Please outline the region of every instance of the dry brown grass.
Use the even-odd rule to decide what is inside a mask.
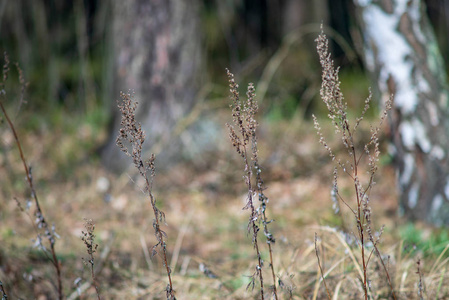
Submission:
[[[247,235],[248,214],[240,209],[245,205],[248,192],[242,183],[241,162],[230,150],[218,153],[209,164],[210,168],[199,171],[186,164],[179,164],[166,173],[159,174],[153,188],[166,218],[167,264],[159,256],[151,260],[151,247],[160,241],[154,236],[152,209],[148,204],[148,196],[141,192],[146,180],[134,175],[118,177],[110,174],[94,160],[83,160],[86,153],[80,154],[80,163],[73,165],[68,180],[61,180],[52,155],[58,145],[71,144],[75,138],[61,131],[22,132],[17,129],[25,154],[33,164],[35,187],[41,198],[42,209],[58,230],[56,250],[61,267],[63,294],[68,299],[89,299],[97,297],[95,282],[103,299],[164,299],[167,285],[166,265],[170,265],[172,283],[178,299],[260,299],[260,290],[247,290],[255,265],[252,235]],[[279,121],[275,124],[260,123],[258,139],[259,155],[267,188],[264,192],[270,200],[269,218],[275,220],[270,227],[276,239],[273,255],[273,267],[277,279],[279,299],[324,299],[328,297],[322,280],[323,276],[333,299],[359,299],[364,297],[362,260],[360,249],[351,237],[357,232],[352,211],[342,210],[338,215],[333,212],[331,197],[333,167],[329,164],[327,155],[316,141],[314,126],[306,121],[295,126],[290,122]],[[2,145],[0,177],[1,228],[0,235],[0,292],[13,299],[54,299],[58,297],[58,286],[53,266],[41,251],[32,247],[31,239],[35,238],[32,221],[18,209],[14,196],[24,204],[29,197],[18,153],[13,150],[14,138],[3,124],[0,129]],[[385,224],[385,231],[378,246],[388,268],[397,299],[449,299],[448,253],[433,254],[407,251],[410,246],[400,239],[398,228],[405,221],[396,216],[397,207],[394,169],[387,165],[379,168],[375,187],[370,194],[372,210],[376,212],[374,226]],[[371,299],[389,299],[391,294],[380,264],[374,259],[366,269],[372,284],[368,293]],[[85,230],[84,219],[92,219],[95,223],[95,242],[98,246],[92,270],[82,263],[87,250],[80,238]],[[338,157],[341,140],[333,137],[334,128],[324,123],[322,119],[322,135],[330,137],[327,142]],[[347,198],[354,183],[351,178],[340,176],[338,182],[341,195]],[[361,122],[358,132],[370,135],[370,127]],[[228,110],[217,112],[224,125],[229,115]],[[261,250],[261,258],[268,262],[269,251]],[[263,268],[265,278],[271,278],[271,269]],[[316,249],[319,253],[322,276],[316,257]],[[315,231],[319,237],[315,244]],[[421,223],[422,228],[432,229]]]
[[[156,240],[151,238],[152,224],[149,209],[144,210],[146,200],[139,188],[126,177],[122,179],[112,176],[95,163],[78,166],[74,175],[77,181],[58,182],[51,179],[51,175],[37,187],[44,189],[41,193],[45,198],[44,207],[50,207],[48,216],[64,234],[58,241],[58,252],[61,256],[65,296],[76,291],[74,280],[82,277],[82,284],[90,281],[90,273],[84,266],[81,258],[85,256],[86,250],[80,239],[84,229],[83,218],[95,219],[98,250],[96,265],[101,267],[96,273],[103,298],[123,298],[162,299],[166,283],[163,267],[159,259],[147,261],[142,243],[150,248]],[[254,265],[251,238],[246,236],[247,216],[240,208],[244,205],[245,193],[238,170],[240,163],[231,159],[199,174],[187,166],[179,165],[170,171],[179,175],[159,174],[156,191],[166,213],[168,244],[172,246],[168,255],[170,259],[176,240],[181,239],[181,246],[173,273],[173,281],[178,297],[185,299],[240,299],[257,298],[257,292],[245,291]],[[341,236],[329,228],[341,225],[340,218],[332,212],[330,196],[332,168],[323,164],[313,176],[293,176],[289,174],[308,170],[308,166],[295,166],[281,174],[276,167],[267,166],[264,171],[268,188],[266,192],[271,201],[270,211],[275,222],[272,226],[277,241],[274,253],[275,268],[284,285],[279,299],[289,299],[288,289],[292,289],[292,299],[310,299],[316,291],[316,299],[327,298],[319,276],[314,249],[314,231],[320,234],[323,269],[325,273],[335,266],[327,278],[330,289],[340,299],[353,299],[358,276],[346,242],[341,240]],[[30,240],[33,236],[28,218],[24,218],[11,198],[1,197],[4,204],[2,230],[2,268],[1,279],[10,297],[52,299],[54,294],[52,270],[44,258],[31,249]],[[418,299],[416,257],[405,252],[406,245],[401,243],[397,229],[402,221],[395,216],[395,176],[391,167],[382,167],[373,197],[372,209],[377,212],[376,223],[387,225],[380,247],[394,265],[393,277],[399,299]],[[445,257],[436,262],[437,257],[430,256],[421,259],[423,279],[428,295],[434,299],[439,285],[439,299],[447,298],[449,281]],[[105,202],[103,193],[95,186],[100,177],[106,177],[114,184],[108,192],[112,197],[110,202]],[[326,159],[317,143],[310,145],[317,156],[308,158],[314,162]],[[82,292],[85,298],[95,298],[95,289],[90,287]],[[199,268],[202,263],[218,278],[212,278]],[[343,191],[351,182],[342,178],[340,182]],[[23,275],[32,275],[31,287]],[[37,157],[36,162],[45,162],[46,156]],[[298,127],[296,134],[304,134],[304,130]],[[315,139],[313,129],[306,134]],[[15,190],[18,196],[22,193],[19,185]],[[260,140],[270,138],[268,131]],[[222,182],[227,178],[236,178],[231,182]],[[109,248],[109,253],[102,257],[105,248]],[[45,147],[53,146],[44,139]],[[225,191],[215,187],[223,184]],[[354,254],[354,245],[348,245]],[[264,144],[259,146],[269,152]],[[346,213],[344,220],[351,216]],[[299,161],[305,158],[295,157]]]

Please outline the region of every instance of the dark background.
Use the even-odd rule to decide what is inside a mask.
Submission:
[[[354,9],[351,1],[285,1],[232,0],[228,1],[203,1],[201,5],[201,36],[204,49],[205,73],[202,77],[204,83],[210,82],[222,86],[224,79],[224,68],[229,68],[245,81],[258,81],[266,65],[285,40],[287,35],[296,32],[301,35],[294,42],[285,61],[276,73],[267,95],[270,101],[266,114],[272,113],[283,117],[289,117],[297,106],[310,110],[311,94],[306,92],[309,86],[318,84],[319,77],[317,57],[314,50],[314,40],[321,22],[333,30],[328,32],[332,40],[333,54],[337,64],[343,68],[342,79],[347,73],[357,77],[364,73],[359,54],[358,35],[354,20]],[[111,65],[114,55],[110,44],[113,24],[110,1],[40,1],[18,0],[14,1],[3,1],[0,5],[0,48],[8,54],[11,61],[19,63],[29,83],[27,97],[27,109],[41,115],[60,110],[78,114],[97,114],[103,124],[108,121],[111,105],[119,95],[111,95]],[[435,30],[443,57],[449,57],[448,30],[448,18],[449,4],[445,1],[426,1],[428,14]],[[212,98],[220,98],[222,90],[218,89]]]

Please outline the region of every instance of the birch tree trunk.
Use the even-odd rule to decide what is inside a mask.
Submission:
[[[365,0],[354,0],[357,7],[359,21],[363,30],[365,61],[368,68],[376,78],[383,100],[394,94],[394,107],[391,117],[393,152],[397,170],[400,199],[400,212],[412,220],[419,219],[440,226],[449,224],[449,122],[448,93],[443,61],[438,49],[437,43],[425,11],[424,4],[419,0],[385,0],[381,1]]]
[[[114,143],[120,127],[120,117],[115,100],[119,100],[119,91],[127,93],[131,89],[135,94],[134,98],[139,102],[136,114],[137,120],[142,126],[146,133],[145,152],[156,152],[158,166],[162,167],[182,156],[185,149],[180,142],[179,136],[174,138],[173,132],[177,124],[182,121],[194,104],[199,85],[201,53],[201,38],[199,24],[199,1],[155,0],[148,1],[127,0],[125,1],[112,1],[113,19],[113,43],[111,51],[114,51],[114,77],[113,92],[114,98],[111,103],[114,114],[109,140],[101,152],[102,160],[108,168],[118,171],[124,171],[129,162]]]

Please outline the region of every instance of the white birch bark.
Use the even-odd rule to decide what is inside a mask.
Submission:
[[[392,132],[392,150],[397,168],[400,202],[400,212],[411,219],[419,219],[438,225],[449,225],[449,120],[448,95],[444,65],[430,24],[425,13],[424,4],[419,0],[385,0],[381,1],[365,0],[354,0],[358,11],[358,19],[363,30],[365,62],[368,68],[376,78],[383,100],[394,94],[394,108],[390,117]]]

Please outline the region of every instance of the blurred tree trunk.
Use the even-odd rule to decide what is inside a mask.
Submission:
[[[363,31],[365,60],[368,68],[376,78],[383,100],[394,94],[394,107],[391,118],[393,153],[397,168],[400,199],[400,212],[412,220],[419,219],[438,225],[449,225],[449,120],[448,93],[443,61],[438,49],[437,43],[425,11],[424,4],[419,0],[385,0],[381,1],[363,0],[355,0],[359,19]]]
[[[158,158],[158,166],[162,166],[182,155],[183,149],[179,143],[174,141],[172,133],[175,127],[193,106],[198,88],[198,80],[200,68],[201,50],[199,20],[199,0],[184,1],[168,0],[158,0],[146,1],[128,0],[126,1],[113,1],[113,23],[114,79],[113,87],[115,100],[119,98],[119,91],[127,93],[129,89],[135,92],[135,98],[139,103],[136,115],[146,133],[146,142],[144,146],[144,151],[155,152]],[[114,171],[122,171],[130,164],[114,143],[120,126],[120,117],[115,101],[112,101],[114,116],[109,140],[102,150],[102,159],[105,165]]]
[[[312,1],[302,0],[286,0],[283,8],[282,19],[282,30],[283,36],[295,30],[299,29],[303,26],[311,23],[322,22],[325,24],[329,23],[330,12],[329,12],[327,0],[316,0]],[[313,53],[317,51],[314,43],[312,43]]]

